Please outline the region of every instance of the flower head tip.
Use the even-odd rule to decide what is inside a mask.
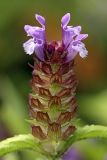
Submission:
[[[57,45],[61,47],[56,47],[56,45],[57,44],[59,44],[59,42],[56,42],[56,43],[53,47],[53,41],[50,48],[55,47],[57,48],[57,51],[61,50],[59,49],[60,48],[64,48],[63,49],[62,51],[66,51],[67,52],[66,57],[63,57],[67,60],[65,61],[70,61],[74,59],[78,52],[82,58],[83,58],[87,56],[88,52],[85,47],[84,43],[82,42],[80,42],[88,37],[88,34],[80,34],[81,30],[81,26],[75,26],[77,27],[69,26],[68,25],[68,24],[70,20],[70,13],[68,13],[64,15],[61,20],[62,36],[62,40],[59,45]],[[46,50],[46,44],[48,47],[47,46],[48,50],[51,43],[47,43],[46,41],[45,24],[45,18],[40,15],[36,14],[35,16],[36,20],[40,23],[42,27],[33,26],[27,25],[24,26],[24,30],[26,31],[27,35],[31,37],[28,41],[23,44],[24,49],[26,53],[30,55],[34,53],[34,51],[36,55],[40,60],[45,61],[45,53],[47,53],[43,50]]]

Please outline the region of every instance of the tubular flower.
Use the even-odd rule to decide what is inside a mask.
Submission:
[[[38,15],[34,16],[36,17],[36,20],[42,25],[41,29],[40,27],[33,27],[29,25],[25,25],[24,30],[26,31],[27,35],[32,37],[32,38],[28,40],[28,41],[23,44],[24,49],[26,53],[30,55],[34,53],[35,52],[38,58],[41,58],[39,59],[44,60],[44,55],[43,50],[45,42],[46,44],[45,29],[45,20],[42,16]]]
[[[63,140],[67,138],[72,134],[73,134],[76,129],[76,127],[73,122],[76,115],[77,107],[77,103],[75,95],[78,82],[73,69],[74,65],[74,59],[78,52],[81,57],[86,57],[87,53],[85,46],[81,41],[87,37],[87,34],[80,34],[81,28],[80,26],[75,27],[67,26],[70,20],[70,14],[68,13],[63,16],[61,21],[62,35],[62,41],[58,41],[48,42],[46,41],[45,26],[45,20],[41,15],[36,15],[36,20],[40,23],[42,27],[33,27],[26,24],[24,28],[28,36],[33,37],[23,44],[24,49],[26,53],[30,55],[34,53],[34,63],[32,75],[33,77],[31,81],[32,92],[29,96],[29,104],[31,119],[30,121],[32,126],[32,134],[36,137],[40,139],[40,141],[46,140],[45,142],[50,144],[54,147],[53,141],[59,144]]]
[[[63,16],[61,21],[62,33],[62,40],[66,50],[68,51],[67,58],[66,56],[67,61],[69,61],[73,59],[74,59],[78,52],[79,54],[82,58],[86,57],[88,52],[87,51],[84,44],[81,41],[88,37],[88,35],[86,34],[80,34],[81,30],[81,26],[71,27],[73,26],[67,26],[68,22],[69,24],[70,19],[70,15],[68,12],[67,14]]]

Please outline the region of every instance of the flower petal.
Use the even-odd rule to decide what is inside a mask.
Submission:
[[[68,13],[64,15],[61,20],[61,25],[64,29],[66,27],[70,20],[70,13]]]
[[[75,41],[73,42],[69,45],[69,46],[67,50],[68,52],[66,59],[66,61],[70,61],[74,59],[77,54],[78,52],[79,54],[82,58],[85,58],[88,54],[88,52],[85,47],[84,43],[83,43],[79,41]]]
[[[75,26],[77,27],[73,27],[73,28],[75,35],[79,35],[81,31],[82,27],[81,29],[81,26]]]
[[[31,26],[29,25],[25,25],[24,28],[25,31],[28,35],[28,32]]]
[[[81,34],[77,36],[76,39],[78,41],[80,41],[86,39],[88,36],[88,34]]]
[[[43,61],[44,59],[44,54],[43,50],[44,48],[44,44],[42,40],[38,39],[35,46],[35,51],[36,55],[39,59]]]
[[[35,27],[33,27],[29,25],[25,25],[24,28],[24,29],[26,32],[28,36],[32,36],[33,38],[35,31]]]
[[[30,39],[24,43],[23,46],[26,53],[27,54],[31,55],[31,53],[32,55],[35,49],[35,46],[34,39]]]
[[[62,39],[65,46],[65,47],[69,47],[67,46],[72,42],[74,37],[80,34],[81,28],[81,26],[74,27],[70,26],[65,27],[67,28],[62,28]]]
[[[66,48],[67,48],[69,44],[72,40],[73,34],[74,33],[67,30],[63,29],[62,32],[62,36],[63,36],[62,40],[65,47]]]
[[[66,58],[68,59],[66,61],[68,62],[74,59],[78,52],[72,48],[72,45],[70,45],[67,50],[68,50],[68,53]]]
[[[37,21],[41,24],[44,29],[45,27],[45,18],[40,15],[36,14],[35,17]]]
[[[88,54],[88,52],[85,47],[84,43],[80,42],[78,44],[74,46],[72,44],[72,48],[76,51],[80,53],[78,54],[83,58],[85,58]]]
[[[34,39],[39,38],[37,39],[42,39],[44,42],[46,38],[45,33],[45,29],[38,27],[34,27],[29,25],[25,25],[24,28],[25,32],[26,30],[27,35],[33,37]]]

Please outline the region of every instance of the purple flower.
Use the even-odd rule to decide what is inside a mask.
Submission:
[[[87,56],[88,52],[85,47],[84,43],[81,42],[81,40],[83,40],[88,37],[88,34],[80,34],[81,30],[81,26],[71,27],[73,26],[67,26],[70,20],[70,13],[68,13],[64,15],[61,20],[62,34],[62,40],[64,45],[68,52],[67,59],[67,61],[69,61],[73,59],[74,59],[78,52],[79,54],[82,58],[83,58]]]
[[[72,148],[71,150],[71,148],[63,155],[62,160],[82,160],[83,158],[83,156],[82,158],[80,154],[76,149]]]
[[[36,27],[28,25],[24,25],[26,26],[24,28],[28,36],[31,36],[32,38],[28,40],[28,41],[23,44],[24,49],[26,53],[30,55],[34,53],[35,52],[38,58],[42,60],[44,60],[44,55],[43,50],[46,39],[45,32],[45,21],[44,17],[41,16],[36,14],[36,16],[35,16],[37,21],[43,26],[41,27]]]
[[[42,27],[40,27],[27,25],[26,24],[24,28],[28,36],[29,36],[33,37],[23,44],[23,45],[25,52],[30,55],[34,53],[34,51],[36,55],[40,60],[44,61],[46,56],[45,57],[46,50],[50,53],[49,47],[50,48],[54,48],[54,53],[52,52],[53,55],[56,51],[57,52],[61,51],[61,47],[62,48],[62,52],[66,51],[67,53],[66,57],[66,61],[70,61],[74,59],[78,52],[82,58],[83,58],[87,56],[88,52],[85,47],[84,43],[80,42],[89,36],[86,34],[80,34],[81,30],[81,26],[71,27],[73,26],[67,26],[70,20],[70,13],[68,13],[64,15],[61,20],[62,36],[62,42],[59,43],[59,42],[54,43],[56,45],[54,46],[53,47],[53,43],[49,43],[46,42],[45,23],[45,21],[44,17],[41,16],[36,14],[36,20],[40,23]],[[48,48],[48,50],[46,49]],[[46,47],[47,45],[47,48]]]

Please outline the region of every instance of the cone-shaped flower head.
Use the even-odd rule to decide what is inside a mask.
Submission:
[[[46,39],[45,26],[45,18],[41,16],[36,14],[36,20],[40,23],[42,27],[40,27],[27,25],[26,24],[24,28],[28,36],[33,37],[26,42],[23,45],[25,52],[30,55],[34,53],[35,53],[38,58],[42,61],[45,61],[46,59],[46,52],[45,52],[48,48],[48,51],[52,53],[53,51],[54,50],[58,50],[56,51],[61,52],[62,50],[66,52],[66,56],[64,57],[65,61],[70,61],[74,59],[78,52],[82,58],[83,58],[87,56],[88,52],[85,47],[85,46],[83,42],[80,42],[89,36],[86,34],[80,34],[81,30],[81,26],[71,27],[73,26],[68,26],[68,24],[70,20],[70,13],[68,13],[64,15],[61,20],[62,36],[62,40],[61,42],[57,42],[53,44],[53,42],[51,43],[47,43]],[[46,47],[47,46],[49,47]]]
[[[85,46],[81,41],[85,39],[89,35],[85,34],[80,34],[81,28],[80,26],[74,27],[68,25],[70,18],[70,14],[68,13],[62,17],[61,21],[62,37],[61,41],[46,42],[45,24],[45,20],[42,16],[38,15],[35,16],[37,21],[40,23],[41,27],[33,27],[29,25],[25,25],[24,29],[26,30],[27,35],[31,37],[28,41],[23,44],[24,49],[26,53],[30,55],[34,53],[34,63],[31,82],[32,92],[29,96],[29,104],[31,120],[32,130],[33,135],[41,140],[46,140],[45,142],[50,144],[51,147],[48,147],[48,149],[52,147],[55,151],[55,145],[53,144],[59,143],[67,138],[76,131],[76,127],[73,121],[75,117],[76,113],[78,107],[75,95],[76,95],[76,90],[78,83],[73,69],[74,65],[74,59],[78,52],[82,58],[86,57],[87,53]],[[44,146],[45,150],[47,148]]]

